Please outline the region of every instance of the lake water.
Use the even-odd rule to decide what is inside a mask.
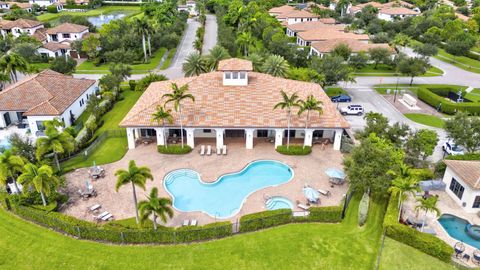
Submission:
[[[90,23],[91,23],[98,28],[102,27],[101,26],[110,22],[113,20],[120,19],[122,19],[129,15],[130,13],[119,11],[117,12],[113,12],[109,13],[109,14],[89,17],[87,18]]]

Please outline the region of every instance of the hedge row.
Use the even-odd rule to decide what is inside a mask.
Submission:
[[[277,210],[265,211],[251,214],[240,217],[240,232],[244,232],[255,231],[262,229],[276,226],[289,223],[292,221],[292,209],[279,209]]]
[[[173,154],[177,155],[190,153],[192,150],[192,148],[188,145],[184,145],[183,149],[181,145],[168,145],[164,146],[160,145],[157,148],[159,153],[166,154]]]
[[[285,145],[279,145],[281,146],[277,146],[276,151],[282,154],[287,155],[307,155],[311,153],[311,151],[312,151],[310,146],[296,145],[291,145],[288,147]]]
[[[419,88],[417,92],[418,98],[428,104],[437,109],[440,103],[441,105],[440,111],[447,114],[454,114],[458,111],[463,111],[467,112],[471,114],[480,114],[480,102],[473,102],[457,103],[453,102],[445,97],[450,91],[457,92],[456,89],[450,88]]]
[[[310,207],[309,210],[310,214],[308,216],[304,217],[294,217],[293,220],[295,222],[317,222],[334,223],[338,223],[342,221],[342,206],[330,206],[326,207]]]
[[[451,257],[454,252],[453,248],[442,240],[432,235],[420,232],[412,228],[398,222],[398,215],[399,211],[398,206],[398,200],[396,196],[391,196],[390,199],[385,216],[383,225],[387,236],[398,241],[411,246],[423,252],[439,259],[445,262],[451,262]]]

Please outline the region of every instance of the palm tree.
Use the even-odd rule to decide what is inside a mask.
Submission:
[[[8,74],[13,82],[17,82],[18,80],[18,72],[29,73],[30,69],[28,63],[23,57],[16,53],[10,53],[3,55],[0,59],[0,70],[3,70],[5,74]]]
[[[168,198],[162,198],[158,197],[158,190],[155,186],[151,191],[149,197],[148,195],[147,200],[139,202],[138,206],[140,213],[140,219],[143,224],[151,215],[153,215],[152,222],[153,220],[154,229],[157,230],[157,216],[165,223],[167,221],[167,217],[172,218],[174,213],[171,207],[172,201]]]
[[[195,97],[191,94],[187,93],[188,89],[188,84],[186,84],[180,87],[175,83],[172,83],[171,86],[173,91],[172,93],[168,93],[163,95],[162,98],[167,98],[165,105],[171,102],[173,102],[175,111],[178,111],[180,115],[180,123],[181,127],[180,131],[181,137],[181,144],[182,148],[184,147],[183,130],[183,123],[182,118],[183,120],[182,109],[182,101],[188,99],[192,100],[192,102],[195,102]]]
[[[134,27],[138,34],[142,36],[142,46],[144,54],[144,62],[147,62],[147,56],[146,39],[146,35],[148,35],[148,24],[146,21],[146,20],[135,18],[134,19]]]
[[[230,58],[230,56],[227,50],[223,47],[219,45],[215,45],[209,52],[209,55],[207,56],[208,64],[209,69],[212,71],[217,70],[219,61],[229,58]]]
[[[282,96],[283,100],[275,105],[273,109],[282,108],[280,109],[286,110],[287,114],[287,148],[289,148],[290,138],[290,131],[291,113],[293,108],[295,107],[299,107],[299,103],[298,100],[299,98],[296,92],[289,96],[288,95],[285,91],[281,90],[280,92]]]
[[[257,72],[261,72],[263,63],[264,63],[264,59],[263,58],[260,54],[256,53],[252,53],[246,58],[251,61],[253,66],[253,70]]]
[[[197,52],[193,52],[187,56],[186,61],[182,66],[183,71],[187,77],[193,76],[197,76],[203,73],[206,73],[208,69],[207,64],[204,57],[203,57]]]
[[[116,171],[115,176],[117,176],[117,180],[115,189],[117,193],[119,189],[122,186],[130,183],[132,185],[133,193],[134,206],[135,206],[136,222],[138,225],[139,221],[139,217],[137,205],[137,199],[136,195],[135,186],[138,186],[144,190],[146,189],[145,184],[147,179],[153,180],[153,175],[151,174],[151,170],[147,167],[137,167],[134,160],[130,160],[128,170],[120,169]]]
[[[237,45],[241,48],[243,49],[243,54],[244,56],[248,56],[248,51],[250,46],[254,44],[254,38],[253,38],[251,33],[249,32],[241,32],[236,41]]]
[[[60,132],[53,126],[48,126],[45,132],[46,137],[38,138],[36,143],[37,145],[37,159],[41,159],[45,154],[49,153],[53,153],[54,157],[55,163],[59,171],[61,169],[60,164],[58,159],[58,155],[66,152],[70,152],[74,150],[75,142],[73,137],[68,133],[64,131]]]
[[[15,155],[14,156],[10,150],[6,150],[1,154],[0,155],[0,182],[4,184],[6,184],[9,177],[13,180],[14,185],[18,192],[20,192],[20,189],[18,187],[15,177],[16,174],[22,171],[24,164],[24,162],[20,156]]]
[[[164,106],[158,105],[155,112],[152,115],[152,121],[157,121],[158,124],[162,123],[163,128],[165,129],[165,121],[166,121],[170,124],[174,123],[173,122],[173,118],[171,114],[171,110],[169,109],[165,110]],[[164,144],[167,149],[167,142],[165,136],[163,136],[164,140]]]
[[[418,183],[418,179],[412,175],[411,169],[407,164],[401,163],[397,171],[390,170],[386,173],[394,177],[392,181],[391,186],[388,191],[394,196],[398,196],[399,200],[398,202],[399,212],[399,219],[401,219],[402,207],[403,202],[407,199],[407,194],[411,194],[413,195],[420,190]]]
[[[308,127],[309,118],[310,114],[310,111],[314,111],[318,112],[319,116],[321,116],[323,112],[323,110],[322,106],[323,102],[321,101],[316,99],[314,95],[309,95],[305,101],[303,100],[299,100],[299,109],[298,114],[299,116],[305,112],[306,110],[307,114],[307,115],[305,123],[305,129],[309,128]]]
[[[47,204],[45,197],[49,195],[51,190],[52,186],[56,187],[59,183],[58,177],[54,175],[53,169],[47,165],[43,165],[39,167],[31,163],[27,163],[24,168],[24,172],[18,178],[18,182],[27,187],[34,187],[36,191],[40,193],[43,205],[46,206]]]
[[[282,56],[276,55],[270,55],[265,61],[263,65],[262,66],[262,72],[272,75],[276,77],[285,77],[287,73],[289,67],[288,63]]]
[[[7,83],[11,82],[11,78],[8,74],[4,73],[1,73],[0,71],[0,91],[4,89],[6,83]]]
[[[350,0],[340,0],[339,2],[338,0],[337,7],[340,9],[341,17],[344,17],[344,15],[350,4]]]
[[[424,224],[425,226],[425,221],[426,217],[429,212],[432,212],[436,214],[436,216],[439,216],[441,212],[438,208],[437,206],[438,198],[437,196],[431,196],[427,198],[420,197],[422,198],[417,198],[416,200],[419,204],[415,206],[415,210],[421,210],[425,211],[424,219],[423,219],[421,231],[423,232]]]

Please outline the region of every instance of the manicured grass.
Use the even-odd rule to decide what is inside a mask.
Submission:
[[[459,90],[464,90],[468,87],[464,86],[455,85],[439,84],[412,84],[411,86],[407,84],[399,84],[398,87],[399,90],[408,90],[415,94],[415,96],[417,92],[420,87],[448,87],[453,88]],[[396,84],[380,84],[378,85],[374,85],[374,90],[375,90],[380,94],[386,94],[386,90],[389,89],[392,91],[391,93],[393,94],[393,90],[396,88]]]
[[[62,163],[62,167],[64,171],[69,171],[73,169],[90,166],[92,165],[94,160],[98,164],[105,164],[117,161],[123,157],[127,151],[127,141],[125,137],[118,138],[112,137],[114,138],[108,138],[94,151],[90,153],[86,160],[83,156],[77,156]],[[113,109],[107,113],[102,118],[104,124],[96,131],[94,136],[98,136],[107,130],[118,129],[123,129],[118,126],[121,121],[139,98],[143,92],[131,91],[123,91],[124,100],[119,101],[115,104]]]
[[[414,248],[386,237],[385,244],[381,257],[379,270],[387,270],[398,269],[407,270],[411,269],[434,270],[451,270],[456,269],[453,265],[445,263]]]
[[[390,67],[386,65],[380,64],[377,67],[377,69],[374,68],[374,64],[368,64],[367,66],[361,69],[354,72],[355,76],[385,76],[383,77],[396,76],[402,77],[405,75],[397,74],[395,70]],[[422,77],[442,76],[445,73],[440,69],[436,67],[431,67],[427,72],[426,74],[419,76]]]
[[[473,89],[471,92],[466,94],[465,97],[466,99],[476,102],[480,102],[480,89],[476,88],[478,89]]]
[[[439,51],[435,58],[444,61],[462,69],[472,72],[476,73],[480,73],[480,61],[464,56],[459,56],[455,57],[444,50],[443,49],[439,49]]]
[[[57,19],[61,16],[65,15],[82,16],[97,16],[102,14],[105,15],[109,13],[117,11],[128,12],[133,14],[141,12],[140,6],[102,6],[102,7],[95,9],[88,10],[87,12],[70,12],[66,11],[57,13],[45,13],[36,17],[39,21],[46,22]]]
[[[50,67],[50,63],[31,63],[28,65],[35,68],[39,70],[37,71],[42,71],[49,68]]]
[[[404,114],[407,118],[417,123],[433,127],[440,128],[444,128],[445,124],[445,121],[438,117],[433,115],[422,114],[414,113],[406,113],[408,114]]]
[[[328,96],[330,97],[335,96],[341,94],[347,94],[347,92],[340,87],[329,87],[325,89],[324,89],[327,95]]]
[[[164,70],[170,67],[171,63],[172,60],[175,55],[176,51],[176,48],[173,49],[168,52],[168,53],[167,57],[163,63],[160,69],[163,70]]]
[[[148,63],[132,65],[130,65],[133,74],[139,74],[148,73],[153,70],[156,69],[167,50],[166,48],[160,48],[153,54]],[[76,73],[83,74],[105,74],[109,73],[108,68],[109,70],[110,63],[103,64],[99,66],[95,66],[91,61],[86,61],[76,67]]]

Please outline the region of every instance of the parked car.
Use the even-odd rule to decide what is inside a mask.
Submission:
[[[341,95],[332,96],[331,99],[332,102],[351,102],[352,100],[352,99],[349,95],[343,94],[339,94]]]
[[[452,140],[448,140],[443,144],[442,148],[444,152],[450,155],[463,155],[464,153],[464,149],[462,146],[456,145],[454,141]]]
[[[350,106],[340,108],[340,113],[343,115],[359,115],[359,116],[363,114],[364,113],[364,109],[362,105],[348,105]]]

